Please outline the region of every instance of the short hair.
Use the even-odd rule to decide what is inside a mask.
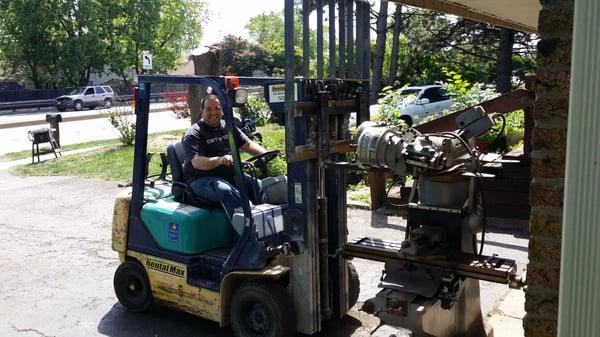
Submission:
[[[213,99],[218,101],[220,105],[220,101],[217,95],[213,94],[209,94],[207,95],[201,99],[200,104],[201,108],[201,112],[203,112],[205,107],[205,103],[207,99]]]

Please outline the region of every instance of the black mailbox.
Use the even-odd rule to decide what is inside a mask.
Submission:
[[[50,123],[57,123],[62,122],[62,115],[60,114],[49,113],[51,114],[46,114],[46,121]]]
[[[50,125],[50,129],[52,133],[52,137],[53,137],[56,143],[57,147],[60,147],[60,132],[59,123],[62,122],[62,114],[51,113],[50,114],[46,114],[46,120]]]

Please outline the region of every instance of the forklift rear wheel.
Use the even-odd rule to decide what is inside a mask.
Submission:
[[[291,301],[284,287],[274,281],[260,280],[258,281],[251,281],[240,286],[233,296],[231,304],[230,317],[233,331],[237,337],[285,337],[294,336],[296,332],[296,315]]]
[[[360,292],[360,284],[359,275],[354,265],[350,262],[348,262],[348,281],[349,297],[348,295],[349,303],[349,308],[352,308],[356,303],[358,299]]]
[[[152,293],[147,275],[143,267],[138,263],[131,261],[126,261],[117,268],[114,278],[114,287],[116,295],[120,303],[127,309],[136,312],[140,312],[146,310],[152,302]]]

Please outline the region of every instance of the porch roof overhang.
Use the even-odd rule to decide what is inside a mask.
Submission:
[[[538,22],[538,18],[541,7],[539,0],[436,0],[392,0],[390,1],[417,7],[424,8],[488,23],[498,26],[509,28],[528,33],[537,33]]]

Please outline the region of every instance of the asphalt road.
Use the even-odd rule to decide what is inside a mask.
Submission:
[[[98,109],[96,110],[68,111],[61,113],[64,118],[84,115],[95,115],[96,118],[83,120],[63,122],[59,124],[61,146],[91,141],[118,138],[119,134],[110,123],[107,116],[101,115],[108,113],[108,109]],[[49,126],[45,121],[45,114],[52,111],[48,110],[18,111],[20,113],[0,115],[0,155],[5,153],[31,149],[31,144],[27,135],[28,131],[39,128]],[[184,129],[189,127],[189,119],[178,119],[169,111],[151,113],[149,121],[149,133]],[[18,122],[29,122],[30,120],[32,125],[6,128],[2,125]],[[167,104],[161,103],[152,103],[151,109],[165,108]]]
[[[28,337],[51,336],[59,337],[106,336],[123,337],[168,336],[174,337],[197,336],[215,337],[232,335],[230,328],[222,329],[215,323],[158,306],[152,307],[148,312],[137,314],[128,312],[117,302],[112,285],[113,274],[118,265],[117,254],[111,250],[111,224],[113,200],[119,189],[116,182],[65,177],[40,177],[18,178],[0,170],[0,250],[2,258],[0,277],[0,337]],[[349,210],[349,237],[375,236],[398,241],[402,239],[405,219],[361,210]],[[378,320],[357,310],[357,305],[343,320],[329,322],[317,336],[337,336],[358,337],[366,336],[378,325]],[[488,235],[487,255],[494,252],[504,257],[516,259],[522,266],[527,260],[527,239],[520,233],[492,233]],[[382,264],[354,259],[361,278],[361,291],[359,305],[378,291],[377,286]],[[507,286],[482,283],[482,307],[485,315],[508,292]]]

